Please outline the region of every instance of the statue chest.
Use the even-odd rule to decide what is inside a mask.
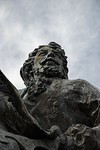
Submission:
[[[68,89],[66,85],[64,87],[64,84],[60,81],[56,81],[58,82],[54,82],[51,86],[48,87],[46,91],[36,97],[35,98],[36,103],[35,105],[31,105],[30,109],[30,113],[35,117],[41,126],[45,129],[47,129],[54,125],[56,125],[60,127],[63,131],[66,131],[68,127],[74,124],[80,123],[89,125],[90,120],[85,114],[81,112],[79,108],[79,104],[83,97],[82,93],[76,89],[73,88],[73,85],[68,85]]]

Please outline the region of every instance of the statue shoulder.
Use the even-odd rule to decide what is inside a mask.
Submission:
[[[91,92],[98,97],[100,97],[100,90],[96,87],[87,81],[83,79],[67,80],[69,79],[66,80],[65,78],[63,81],[62,79],[61,87],[62,85],[62,89],[66,89],[71,90],[78,91],[85,94],[86,93],[91,93]]]

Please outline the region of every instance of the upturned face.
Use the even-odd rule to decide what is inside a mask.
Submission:
[[[53,77],[60,76],[60,74],[62,74],[64,68],[63,67],[63,62],[61,52],[58,51],[58,50],[50,48],[51,47],[44,47],[40,49],[37,53],[34,60],[34,68],[39,70],[39,72],[43,72],[47,77]]]

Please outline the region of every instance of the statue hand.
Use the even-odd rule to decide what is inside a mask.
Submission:
[[[58,140],[59,144],[59,149],[62,150],[66,150],[67,146],[67,138],[58,126],[52,126],[49,131],[49,132],[51,139],[55,139]]]
[[[84,150],[82,149],[87,150],[94,150],[94,148],[96,148],[97,143],[96,138],[95,131],[91,128],[85,125],[81,124],[75,124],[68,128],[67,132],[65,134],[70,137],[70,140],[69,140],[72,145],[68,146],[70,147],[70,150],[72,150],[74,148],[76,150],[76,149],[79,150]]]

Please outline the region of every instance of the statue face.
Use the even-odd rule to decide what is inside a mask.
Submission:
[[[60,75],[63,71],[64,67],[63,69],[63,62],[61,53],[57,50],[55,49],[53,49],[49,47],[44,47],[40,49],[37,53],[34,60],[34,68],[39,70],[39,72],[43,72],[47,77],[53,77],[60,76]]]

